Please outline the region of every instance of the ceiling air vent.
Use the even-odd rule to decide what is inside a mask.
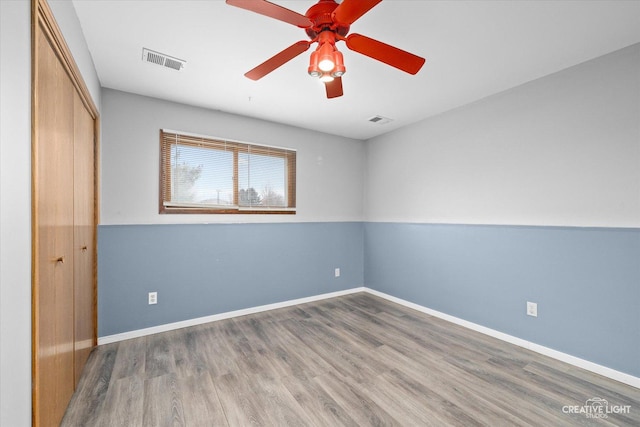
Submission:
[[[185,67],[186,61],[158,52],[145,48],[143,48],[143,54],[142,59],[143,61],[169,68],[179,71]]]
[[[392,119],[377,115],[368,119],[370,122],[382,125],[382,124],[386,124],[394,120]]]

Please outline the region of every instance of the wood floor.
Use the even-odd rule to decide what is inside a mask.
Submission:
[[[571,425],[640,426],[640,390],[554,360],[365,293],[346,296],[212,323],[101,346],[93,351],[63,421],[62,426],[360,426],[377,425],[426,426],[567,426]],[[606,399],[609,407],[628,408],[621,414],[610,413],[605,419],[587,418],[585,414],[565,414],[562,407],[582,407],[592,398]]]

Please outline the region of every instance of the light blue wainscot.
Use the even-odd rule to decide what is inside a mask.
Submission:
[[[364,227],[365,283],[368,288],[562,352],[635,376],[640,378],[640,229],[518,226],[446,225],[403,223],[366,223]],[[526,316],[526,301],[538,303],[538,317]]]
[[[223,313],[345,290],[363,286],[363,224],[359,222],[327,222],[322,223],[216,224],[178,225],[105,225],[98,228],[98,314],[99,336],[103,337]],[[148,305],[148,292],[158,292],[157,305]],[[341,277],[334,277],[335,268],[340,268]]]

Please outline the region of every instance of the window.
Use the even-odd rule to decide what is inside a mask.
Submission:
[[[160,213],[265,213],[294,214],[296,203],[296,150],[228,141],[192,135],[162,129],[160,133],[161,154],[160,177]]]

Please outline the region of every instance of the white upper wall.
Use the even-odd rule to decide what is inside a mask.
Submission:
[[[31,84],[30,1],[8,1],[0,0],[0,205],[0,426],[31,426],[31,179],[30,163],[31,159]]]
[[[273,123],[108,89],[104,89],[102,96],[103,113],[102,118],[101,169],[101,224],[207,223],[232,222],[304,222],[327,221],[361,221],[363,217],[364,160],[365,152],[364,142]],[[297,215],[231,215],[159,214],[159,132],[162,128],[246,142],[297,149]]]
[[[640,43],[612,53],[371,140],[367,144],[367,184],[364,210],[369,221],[409,222],[626,227],[640,227]]]

